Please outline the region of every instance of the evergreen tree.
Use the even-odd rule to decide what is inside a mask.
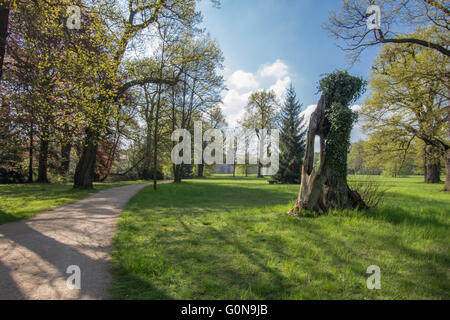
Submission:
[[[285,103],[280,114],[280,126],[281,130],[280,135],[280,153],[279,172],[273,177],[277,182],[291,184],[300,183],[301,173],[301,168],[305,151],[305,142],[306,130],[304,120],[304,115],[300,116],[301,109],[302,105],[297,100],[296,94],[294,89],[291,85],[287,92]]]

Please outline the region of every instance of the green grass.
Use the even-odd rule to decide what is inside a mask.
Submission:
[[[0,223],[10,222],[34,216],[38,213],[44,211],[79,200],[91,194],[107,188],[117,187],[128,184],[138,182],[121,182],[119,183],[95,183],[94,190],[77,190],[72,188],[72,184],[24,184],[0,185]]]
[[[156,192],[147,187],[133,198],[121,215],[115,237],[112,262],[114,280],[112,289],[115,298],[122,299],[450,299],[449,273],[450,261],[449,251],[450,195],[440,192],[442,185],[424,185],[421,178],[377,179],[390,188],[386,200],[378,209],[361,212],[339,212],[313,219],[298,219],[285,214],[293,205],[299,186],[273,185],[257,179],[227,179],[215,177],[211,179],[193,180],[178,184],[161,185]],[[381,267],[381,290],[368,290],[366,286],[366,268],[372,264]]]

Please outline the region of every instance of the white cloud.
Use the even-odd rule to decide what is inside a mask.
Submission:
[[[242,118],[248,99],[252,92],[264,89],[269,89],[274,91],[281,100],[292,80],[288,73],[288,66],[278,58],[274,63],[266,65],[260,67],[256,73],[248,72],[244,70],[238,70],[234,71],[227,69],[224,73],[226,81],[226,86],[230,89],[222,93],[223,107],[224,113],[227,118],[227,121],[230,127],[237,126],[237,121]]]
[[[273,90],[278,97],[282,97],[291,83],[291,79],[289,76],[285,77],[285,78],[277,80],[277,82],[268,89]]]
[[[362,125],[363,127],[363,122],[360,118],[354,125],[351,134],[351,141],[352,143],[362,139],[364,139],[367,137],[366,136],[363,132]],[[350,107],[354,112],[358,112],[361,111],[362,107],[361,105],[354,105]]]
[[[269,65],[264,65],[259,71],[259,75],[262,77],[273,77],[277,79],[280,79],[284,77],[288,74],[288,67],[284,62],[279,59],[277,59],[273,64]]]
[[[251,90],[244,93],[239,93],[239,91],[234,89],[229,90],[224,92],[222,100],[223,100],[223,109],[228,123],[230,127],[237,126],[237,121],[241,119],[243,115],[246,104],[251,93]]]
[[[246,72],[242,70],[238,70],[234,72],[228,77],[228,78],[226,82],[227,87],[231,89],[241,90],[246,89],[254,89],[258,87],[259,87],[259,82],[258,82],[253,74],[249,72]]]
[[[352,110],[352,111],[357,112],[359,112],[362,108],[362,106],[358,105],[354,105],[350,107]]]
[[[317,106],[318,105],[310,105],[303,111],[302,111],[300,115],[302,116],[303,114],[304,118],[304,120],[308,125],[309,123],[309,121],[312,114],[315,110]]]

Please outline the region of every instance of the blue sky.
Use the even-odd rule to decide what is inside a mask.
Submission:
[[[380,48],[372,48],[364,53],[360,62],[352,67],[342,50],[337,47],[337,42],[322,26],[327,22],[330,10],[340,10],[341,0],[222,0],[221,9],[214,8],[208,0],[204,0],[199,4],[204,18],[204,26],[213,38],[217,40],[224,54],[225,60],[225,76],[230,90],[223,93],[225,113],[231,125],[241,116],[243,107],[250,92],[259,89],[274,89],[279,94],[291,81],[295,88],[299,99],[306,109],[317,103],[319,97],[317,93],[317,83],[323,74],[344,69],[355,75],[368,79],[371,64]]]

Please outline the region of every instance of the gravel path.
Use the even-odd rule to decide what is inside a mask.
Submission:
[[[0,299],[106,299],[110,298],[108,290],[111,280],[109,260],[112,239],[115,231],[116,223],[119,213],[131,198],[148,184],[140,184],[121,187],[101,191],[92,196],[60,208],[42,213],[33,218],[17,222],[0,225]],[[79,266],[81,275],[80,280],[80,289],[74,289],[67,285],[67,279],[74,276],[73,270],[67,274],[67,268],[72,265]]]

